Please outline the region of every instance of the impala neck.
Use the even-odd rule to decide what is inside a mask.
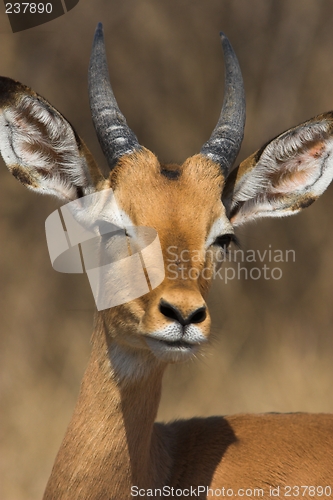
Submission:
[[[162,442],[163,437],[154,425],[160,398],[162,378],[165,366],[160,364],[153,358],[140,359],[138,352],[133,353],[133,358],[113,341],[108,333],[101,317],[97,317],[93,340],[92,352],[88,367],[84,376],[78,401],[70,424],[59,452],[43,499],[76,499],[75,494],[80,494],[81,499],[106,498],[129,499],[132,484],[144,488],[151,487],[163,479],[160,471],[155,470],[155,465],[164,461],[167,469],[167,457],[161,457],[165,449]],[[126,362],[131,376],[121,373],[119,366],[126,367]]]

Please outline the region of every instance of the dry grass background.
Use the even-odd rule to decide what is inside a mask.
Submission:
[[[82,0],[70,13],[47,25],[13,35],[1,5],[0,28],[0,73],[22,81],[44,96],[70,120],[104,167],[89,115],[86,72],[95,24],[102,19],[105,28],[112,84],[120,106],[142,143],[158,154],[163,161],[181,161],[198,151],[211,132],[217,120],[223,96],[223,62],[218,33],[222,28],[232,41],[243,69],[247,98],[247,126],[241,157],[245,157],[274,135],[310,117],[333,108],[333,3],[327,0],[136,0]],[[271,411],[333,411],[332,385],[333,373],[332,297],[333,293],[333,187],[315,205],[294,218],[262,221],[237,231],[245,249],[295,249],[297,262],[284,263],[282,280],[235,280],[226,285],[222,282],[214,283],[210,301],[213,318],[214,343],[205,357],[195,362],[170,368],[167,374],[159,417],[165,419],[182,416]],[[33,500],[40,498],[73,408],[88,355],[94,303],[87,283],[83,276],[60,275],[51,269],[43,232],[45,218],[58,206],[56,202],[28,192],[11,177],[1,161],[0,170],[0,331],[1,415],[0,500]]]

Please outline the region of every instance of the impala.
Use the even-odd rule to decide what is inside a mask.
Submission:
[[[234,238],[234,227],[261,217],[279,217],[293,214],[310,205],[325,191],[333,176],[333,112],[325,113],[287,131],[269,142],[233,170],[232,166],[242,143],[245,118],[245,101],[242,77],[237,59],[227,38],[221,34],[225,60],[225,94],[221,115],[211,136],[199,153],[189,158],[181,165],[161,165],[153,153],[141,146],[119,109],[109,82],[102,27],[98,25],[94,40],[89,70],[89,92],[92,117],[100,144],[111,171],[107,178],[103,175],[86,146],[66,119],[44,99],[23,84],[4,77],[0,79],[0,145],[3,158],[12,174],[25,186],[37,192],[53,195],[66,202],[112,188],[125,226],[153,228],[158,234],[165,262],[165,276],[160,285],[134,300],[96,312],[91,355],[71,422],[57,456],[44,496],[48,500],[128,499],[135,496],[159,498],[168,496],[206,498],[217,496],[248,496],[257,489],[266,496],[285,496],[284,487],[305,487],[303,498],[331,496],[333,488],[333,416],[328,414],[270,414],[199,418],[165,424],[155,422],[160,399],[162,378],[167,364],[189,359],[209,340],[210,318],[206,301],[214,265]],[[169,247],[179,256],[186,250],[185,270],[198,270],[188,279],[185,273],[171,279],[166,260]],[[201,257],[192,260],[193,252]]]

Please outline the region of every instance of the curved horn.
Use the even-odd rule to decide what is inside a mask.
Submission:
[[[100,145],[109,165],[110,169],[114,168],[119,158],[125,154],[131,153],[141,148],[135,135],[128,126],[125,118],[119,108],[113,93],[109,79],[102,24],[100,22],[96,28],[90,60],[88,78],[89,98],[92,118]]]
[[[240,67],[237,58],[229,41],[225,35],[221,32],[220,34],[224,53],[225,63],[225,94],[221,113],[217,124],[210,138],[202,147],[201,153],[220,165],[225,176],[228,174],[237,156],[240,149],[243,137],[245,124],[245,96],[242,76]]]

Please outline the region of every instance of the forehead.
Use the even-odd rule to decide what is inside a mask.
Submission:
[[[124,157],[117,168],[110,174],[110,186],[114,190],[119,207],[130,217],[134,225],[146,225],[159,230],[163,229],[174,232],[176,228],[187,234],[191,230],[199,231],[207,234],[216,219],[224,216],[224,208],[221,201],[221,195],[224,183],[224,179],[220,169],[216,164],[199,154],[190,158],[182,165],[161,166],[155,155],[144,149],[128,157]]]

